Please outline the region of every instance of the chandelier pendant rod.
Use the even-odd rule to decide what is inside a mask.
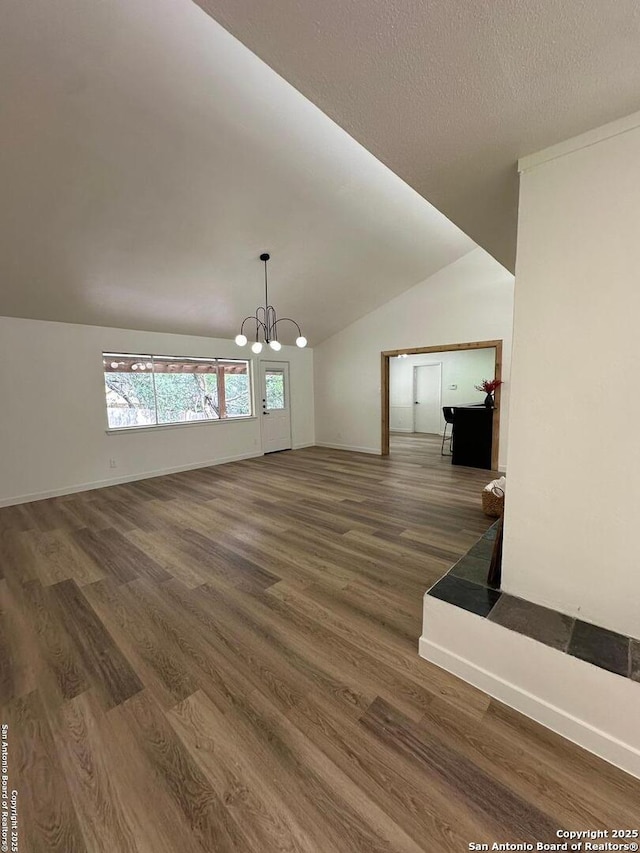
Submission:
[[[268,261],[270,257],[269,253],[264,253],[259,257],[264,263],[265,297],[264,319],[265,339],[265,344],[270,344],[272,340],[277,340],[277,333],[276,328],[277,320],[277,316],[275,308],[269,304],[268,291]]]

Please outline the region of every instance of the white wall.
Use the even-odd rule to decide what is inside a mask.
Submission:
[[[495,348],[477,350],[444,352],[416,355],[390,359],[390,427],[391,431],[412,432],[414,428],[414,368],[418,366],[441,364],[441,406],[456,406],[471,403],[482,403],[486,396],[484,392],[477,391],[475,386],[484,380],[494,378],[495,358]],[[445,421],[441,415],[440,434],[444,429]]]
[[[503,356],[503,376],[505,383],[502,395],[503,416],[499,466],[504,467],[507,441],[506,416],[508,411],[511,338],[513,305],[513,276],[479,247],[314,348],[316,420],[316,440],[320,444],[380,454],[380,351],[406,347],[433,346],[480,340],[502,339],[504,343]]]
[[[151,353],[200,357],[249,357],[251,353],[226,340],[7,318],[0,318],[0,506],[191,467],[198,467],[261,454],[260,422],[258,418],[148,429],[135,432],[107,433],[102,357],[102,351]],[[278,359],[290,362],[293,447],[314,444],[313,387],[313,351],[283,346]],[[116,459],[117,469],[110,469],[109,459]]]
[[[638,256],[638,225],[640,221],[640,114],[522,161],[518,242],[512,410],[510,426],[509,483],[504,551],[504,586],[511,592],[618,631],[640,637],[640,572],[636,539],[640,509],[640,476],[638,338],[640,299]]]

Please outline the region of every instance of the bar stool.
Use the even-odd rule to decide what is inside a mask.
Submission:
[[[442,442],[441,451],[441,456],[452,455],[453,426],[454,420],[454,409],[451,407],[443,407],[442,411],[445,421],[445,425]],[[449,441],[449,452],[445,454],[445,442]],[[447,428],[448,424],[452,427],[450,435],[447,435]]]

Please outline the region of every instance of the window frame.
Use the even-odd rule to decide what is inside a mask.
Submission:
[[[117,434],[127,432],[135,432],[149,430],[158,430],[197,426],[206,426],[214,424],[253,420],[257,420],[255,397],[255,377],[254,360],[249,358],[226,357],[222,356],[179,356],[175,355],[105,351],[102,355],[103,398],[107,434]],[[185,421],[180,421],[165,423],[158,422],[157,398],[155,383],[156,372],[153,368],[146,374],[152,376],[156,423],[150,424],[143,424],[114,427],[109,424],[109,409],[104,378],[105,374],[105,361],[118,359],[118,358],[136,360],[146,362],[151,361],[155,366],[155,361],[164,361],[201,362],[212,364],[219,362],[235,362],[247,365],[247,375],[249,379],[249,397],[250,413],[246,415],[228,416],[221,418],[203,418]]]

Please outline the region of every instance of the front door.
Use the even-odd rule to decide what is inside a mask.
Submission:
[[[262,438],[263,452],[267,453],[284,450],[291,448],[291,424],[288,362],[266,362],[262,361],[260,366],[261,374],[261,386]]]
[[[442,415],[441,408],[441,364],[416,366],[414,370],[414,428],[415,432],[436,434],[440,432]]]

